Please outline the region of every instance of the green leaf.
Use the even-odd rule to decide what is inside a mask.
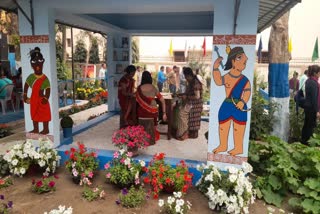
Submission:
[[[314,214],[319,214],[320,206],[320,202],[318,201],[312,200],[314,199],[305,199],[301,204],[301,205],[303,208],[304,212],[308,213],[310,212]]]
[[[310,189],[305,186],[301,186],[297,191],[297,193],[298,193],[305,196],[305,197],[309,197],[310,195],[310,191],[311,193]]]
[[[274,176],[275,175],[270,175],[268,179],[269,184],[273,187],[274,190],[278,190],[280,189],[282,185],[281,182],[278,177]]]
[[[289,205],[295,208],[300,207],[301,203],[301,199],[299,198],[294,197],[294,198],[289,199],[288,204],[289,202]]]
[[[320,192],[320,180],[318,177],[317,179],[313,178],[308,178],[310,179],[306,179],[304,183],[304,185],[308,187],[313,190],[315,190],[319,192]]]
[[[276,205],[277,207],[281,207],[281,204],[284,198],[283,196],[282,196],[278,193],[273,192],[270,188],[266,189],[263,189],[262,192],[264,196],[264,198],[267,203]]]

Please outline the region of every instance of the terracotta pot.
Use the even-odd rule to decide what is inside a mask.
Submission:
[[[127,150],[128,152],[132,152],[132,157],[135,157],[139,155],[138,151],[138,147],[132,147],[134,148],[128,147]]]
[[[165,184],[164,186],[163,184],[163,191],[167,193],[173,193],[175,190],[175,186],[173,185],[169,185]]]

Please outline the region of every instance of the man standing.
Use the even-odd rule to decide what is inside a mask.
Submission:
[[[103,63],[102,62],[101,67],[99,71],[99,78],[101,82],[101,86],[102,84],[105,88],[106,86],[106,79],[105,81],[106,75],[106,65],[107,64]]]
[[[289,89],[291,97],[293,97],[295,94],[299,89],[299,79],[296,77],[298,77],[298,73],[295,71],[293,75],[293,79],[292,77],[289,81]]]
[[[175,92],[176,94],[176,77],[175,70],[178,68],[175,66],[174,65],[173,70],[169,70],[167,77],[168,79],[169,89],[170,93],[174,94]]]
[[[138,88],[139,85],[140,87],[142,77],[142,73],[141,68],[140,66],[137,66],[136,75],[136,79],[135,77],[136,81],[136,86],[134,87]]]
[[[161,66],[160,68],[160,72],[159,70],[157,80],[157,85],[160,93],[161,91],[162,93],[163,85],[164,83],[167,79],[164,73],[164,66]]]
[[[308,70],[305,70],[303,75],[301,77],[299,83],[299,91],[301,88],[303,92],[305,95],[305,82],[308,78],[307,74]]]
[[[186,89],[186,84],[187,84],[183,71],[185,68],[186,67],[183,67],[179,77],[180,77],[180,93],[185,93]]]

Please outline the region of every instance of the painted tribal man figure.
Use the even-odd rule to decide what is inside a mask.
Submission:
[[[30,112],[33,123],[34,128],[30,133],[39,133],[39,121],[43,123],[43,129],[40,133],[45,135],[49,133],[49,121],[51,121],[51,115],[50,106],[48,100],[50,96],[50,83],[46,75],[42,73],[43,67],[45,60],[42,55],[39,48],[35,46],[34,50],[30,50],[30,58],[31,56],[30,62],[33,69],[34,73],[29,75],[25,83],[24,88],[24,102],[30,105]],[[29,87],[32,88],[31,98],[28,98],[28,91]]]
[[[219,110],[218,116],[219,120],[219,127],[220,145],[212,152],[217,153],[228,151],[228,140],[231,123],[233,123],[233,130],[234,148],[228,152],[232,156],[243,154],[243,141],[247,120],[247,103],[251,95],[251,86],[247,77],[242,74],[242,72],[246,67],[246,63],[248,59],[242,47],[236,47],[231,50],[229,46],[227,46],[228,59],[224,70],[230,70],[228,73],[222,76],[219,70],[220,64],[224,58],[220,57],[214,62],[213,75],[215,83],[219,86],[224,85],[226,93],[226,98],[223,102]]]

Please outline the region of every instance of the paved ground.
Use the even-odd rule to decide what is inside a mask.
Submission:
[[[167,157],[171,157],[187,159],[203,161],[206,161],[207,153],[207,143],[204,134],[208,129],[208,122],[201,122],[201,128],[198,139],[190,139],[183,141],[179,141],[172,138],[171,140],[167,140],[166,135],[161,135],[161,139],[157,141],[156,145],[151,146],[144,150],[140,149],[140,154],[145,154],[152,155],[158,152],[162,152],[166,153]],[[116,150],[117,148],[113,146],[111,138],[113,132],[117,130],[119,126],[119,116],[114,116],[108,120],[103,122],[92,128],[80,134],[74,136],[74,145],[77,142],[83,142],[87,146],[91,148],[99,149]]]

